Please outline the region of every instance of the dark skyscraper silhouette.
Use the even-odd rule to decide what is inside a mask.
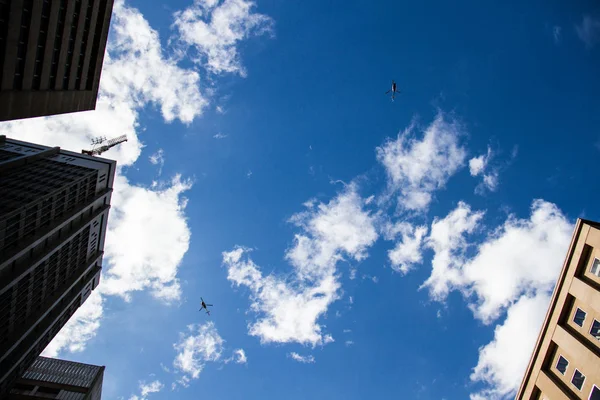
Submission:
[[[49,398],[77,400],[100,400],[105,367],[79,363],[65,360],[42,357],[38,357],[17,382],[8,396],[8,400],[19,400]]]
[[[62,150],[0,137],[0,399],[19,376],[27,369],[99,283],[107,221],[116,166],[114,161]]]
[[[0,121],[81,111],[95,109],[100,77],[114,0],[0,0]]]

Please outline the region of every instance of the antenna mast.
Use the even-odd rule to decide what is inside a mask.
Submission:
[[[92,156],[99,155],[103,153],[113,147],[119,144],[127,141],[127,135],[124,135],[108,140],[104,137],[100,137],[92,139],[92,150],[82,150],[82,154],[84,154]],[[97,144],[102,146],[96,148]],[[103,143],[105,144],[101,145]]]

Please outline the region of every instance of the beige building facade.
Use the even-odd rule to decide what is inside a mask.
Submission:
[[[548,311],[516,399],[521,400],[550,400],[573,399],[600,400],[600,223],[578,219],[563,267],[555,287]]]

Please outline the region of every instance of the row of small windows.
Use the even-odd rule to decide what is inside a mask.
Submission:
[[[576,368],[571,379],[571,384],[576,387],[580,392],[584,384],[586,377]],[[565,375],[569,364],[569,361],[564,357],[560,354],[556,365],[556,369],[563,375]]]
[[[583,327],[587,314],[587,313],[579,308],[578,307],[574,315],[573,321],[577,326]],[[590,331],[590,335],[597,340],[600,340],[600,322],[594,319],[591,326]]]

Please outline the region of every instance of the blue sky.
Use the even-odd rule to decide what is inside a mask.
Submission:
[[[328,399],[332,398],[503,399],[514,395],[538,332],[577,217],[599,220],[596,159],[600,156],[600,9],[595,1],[561,2],[321,2],[313,1],[179,0],[170,2],[116,1],[96,111],[6,123],[1,128],[9,136],[78,151],[93,137],[128,134],[129,142],[105,154],[119,162],[107,241],[102,284],[48,348],[45,354],[105,366],[104,397],[110,399],[222,398],[227,399]],[[403,93],[393,102],[384,93],[395,78]],[[215,305],[211,317],[197,311],[200,296]]]

